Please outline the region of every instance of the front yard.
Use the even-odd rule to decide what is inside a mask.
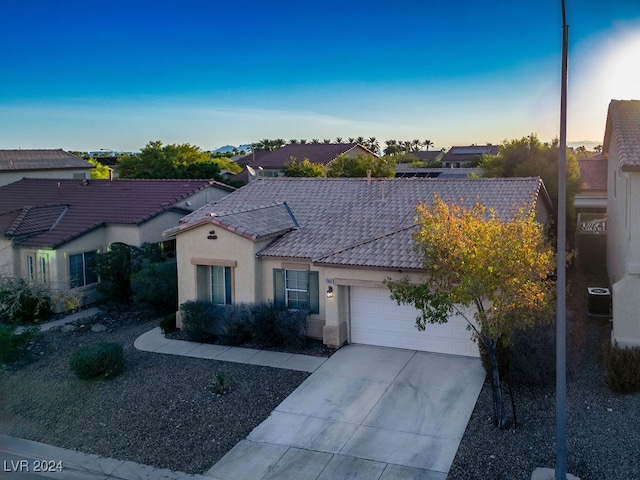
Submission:
[[[157,326],[157,321],[133,321],[128,320],[110,326],[106,332],[48,332],[43,335],[44,351],[40,360],[20,368],[6,368],[0,371],[0,432],[7,434],[70,449],[191,473],[200,473],[212,467],[214,463],[267,417],[275,407],[307,377],[307,373],[273,368],[142,352],[133,347],[134,340],[141,334]],[[123,343],[127,369],[120,375],[107,381],[81,381],[69,369],[69,360],[73,351],[81,345],[106,341]],[[228,394],[217,396],[212,389],[220,371],[232,389]]]

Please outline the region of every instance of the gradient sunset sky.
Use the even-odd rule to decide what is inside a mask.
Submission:
[[[320,2],[290,1],[215,0],[147,1],[4,0],[0,9],[0,149],[20,148],[137,151],[153,140],[196,145],[208,150],[228,144],[237,145],[267,138],[299,139],[374,136],[381,142],[387,139],[430,139],[436,148],[475,143],[494,143],[535,133],[545,142],[559,135],[560,40],[562,35],[560,1],[536,0],[509,1],[327,0]],[[608,104],[611,99],[640,99],[640,3],[636,0],[566,0],[570,31],[568,140],[602,142]]]

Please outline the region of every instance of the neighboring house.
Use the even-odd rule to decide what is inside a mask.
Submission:
[[[269,151],[256,151],[239,159],[237,163],[244,167],[250,166],[256,174],[254,178],[247,169],[231,178],[248,183],[256,178],[269,177],[278,177],[283,176],[283,169],[294,157],[298,162],[307,159],[313,163],[327,165],[341,155],[352,157],[362,154],[378,156],[374,153],[357,143],[308,143],[304,144],[288,144],[282,147]]]
[[[608,165],[602,154],[597,154],[589,158],[582,158],[577,160],[582,182],[581,188],[574,198],[574,205],[577,213],[585,213],[606,214],[607,208],[607,171]]]
[[[452,146],[449,150],[442,158],[442,166],[445,168],[452,168],[475,167],[483,155],[498,155],[499,151],[499,146],[488,144],[486,145],[454,146]]]
[[[420,276],[422,262],[413,247],[416,207],[420,201],[430,203],[437,192],[444,200],[459,202],[462,198],[470,208],[477,200],[508,218],[520,207],[535,208],[540,222],[547,223],[552,206],[540,178],[456,179],[434,181],[426,178],[367,179],[325,178],[257,179],[219,201],[210,204],[183,218],[179,226],[166,232],[167,238],[176,237],[180,305],[187,300],[202,300],[222,304],[273,301],[276,305],[311,310],[308,335],[335,347],[351,342],[474,356],[478,356],[478,349],[464,320],[456,315],[445,325],[429,325],[424,333],[415,328],[416,309],[408,306],[399,306],[390,299],[384,280],[389,277]]]
[[[612,340],[622,346],[640,346],[640,106],[640,100],[632,100],[626,101],[612,100],[609,107],[603,147],[603,153],[608,160],[607,253],[607,266],[610,282],[612,286],[613,320]]]
[[[577,221],[575,237],[578,264],[584,269],[595,271],[600,270],[606,267],[606,244],[607,240],[606,223],[607,201],[607,162],[601,153],[589,158],[577,159],[582,181],[581,189],[574,198],[574,205],[577,216]]]
[[[26,177],[35,178],[86,179],[90,178],[90,172],[95,167],[86,161],[60,149],[56,150],[0,150],[0,186],[9,184]]]
[[[23,278],[46,282],[60,288],[81,288],[86,302],[95,300],[95,285],[98,280],[91,266],[91,260],[97,252],[104,252],[111,243],[122,243],[138,246],[146,242],[154,243],[166,241],[162,236],[163,231],[178,224],[180,218],[211,201],[219,199],[233,191],[233,187],[207,180],[113,180],[23,179],[0,188],[0,276]],[[174,245],[166,243],[165,247],[171,249]]]

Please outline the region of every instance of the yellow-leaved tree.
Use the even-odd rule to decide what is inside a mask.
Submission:
[[[454,311],[464,316],[463,307],[475,306],[474,319],[465,317],[476,341],[481,343],[486,349],[490,363],[495,422],[500,429],[507,428],[509,421],[504,405],[496,354],[498,345],[508,346],[513,332],[517,329],[526,329],[551,319],[552,295],[555,285],[547,279],[555,267],[555,252],[545,235],[543,226],[535,220],[535,211],[531,208],[499,213],[478,203],[470,208],[445,202],[436,195],[432,206],[422,203],[417,207],[417,228],[414,234],[415,249],[422,256],[424,276],[420,283],[413,282],[407,277],[397,280],[387,279],[386,283],[391,292],[391,297],[399,303],[413,305],[421,313],[416,319],[417,329],[428,330],[428,324],[447,322],[450,314]]]

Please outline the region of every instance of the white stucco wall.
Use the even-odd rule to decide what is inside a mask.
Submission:
[[[612,290],[613,323],[612,340],[622,346],[640,346],[640,274],[640,172],[626,171],[620,168],[619,157],[616,147],[617,142],[611,141],[610,145],[608,171],[607,244],[607,267]]]

